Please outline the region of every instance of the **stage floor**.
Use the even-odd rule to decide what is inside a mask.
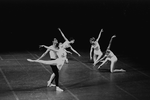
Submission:
[[[97,70],[98,64],[93,68],[92,63],[89,59],[89,54],[85,52],[80,52],[82,57],[78,57],[76,54],[68,55],[69,63],[65,64],[60,72],[60,87],[65,90],[62,92],[56,92],[54,87],[47,87],[47,83],[52,73],[50,66],[37,63],[32,63],[27,61],[28,58],[33,59],[37,59],[43,52],[23,51],[25,52],[12,52],[4,53],[0,54],[0,100],[146,100],[150,99],[150,75],[149,70],[144,70],[143,66],[129,60],[128,57],[118,56],[118,61],[114,67],[118,69],[121,68],[126,70],[126,72],[114,73],[110,73],[109,68],[109,62],[104,65],[101,69]],[[49,59],[48,55],[42,59]]]

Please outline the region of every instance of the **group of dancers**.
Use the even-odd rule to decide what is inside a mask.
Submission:
[[[75,53],[79,56],[82,56],[70,45],[72,44],[76,41],[73,39],[69,41],[65,36],[59,27],[58,29],[65,40],[65,42],[63,43],[60,42],[57,48],[56,44],[57,46],[58,42],[58,41],[55,37],[51,46],[40,45],[40,47],[43,47],[47,49],[39,58],[35,60],[30,59],[26,59],[30,62],[36,62],[48,65],[52,66],[51,67],[53,72],[50,77],[49,81],[47,82],[47,86],[52,87],[52,86],[56,86],[56,91],[62,91],[64,90],[59,87],[59,72],[62,68],[62,67],[65,63],[69,63],[68,59],[67,58],[67,53],[73,54],[65,49],[69,48]],[[90,57],[91,61],[93,59],[93,66],[94,66],[100,62],[102,62],[101,63],[98,68],[99,69],[105,62],[110,61],[111,63],[110,68],[110,72],[123,71],[123,72],[126,70],[121,69],[117,70],[116,68],[114,71],[114,65],[116,61],[117,63],[117,58],[110,49],[111,43],[113,38],[116,37],[115,35],[111,37],[111,39],[107,48],[104,54],[103,53],[100,48],[100,46],[98,42],[100,38],[101,34],[103,31],[103,29],[102,28],[97,39],[96,38],[96,41],[94,37],[90,39],[91,47],[90,53]],[[49,51],[50,59],[51,60],[41,60]],[[55,80],[55,84],[52,84],[54,80]],[[94,51],[93,54],[93,58],[92,56],[92,51]]]

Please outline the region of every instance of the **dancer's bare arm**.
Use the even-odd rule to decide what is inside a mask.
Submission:
[[[98,42],[100,38],[101,34],[103,31],[103,30],[102,28],[97,39],[95,40]]]
[[[50,50],[51,49],[47,49],[46,52],[45,52],[41,55],[42,56],[38,58],[38,60],[45,56]]]
[[[110,40],[109,43],[108,47],[107,47],[106,51],[109,50],[113,39],[114,37],[115,39],[116,35],[113,35]]]
[[[66,52],[72,54],[72,52],[65,50]]]
[[[77,51],[72,48],[72,46],[70,46],[71,50],[77,54],[79,56],[81,56]]]
[[[49,50],[51,50],[57,52],[60,50],[50,47]]]
[[[93,65],[95,66],[98,62],[102,62],[107,59],[107,55],[103,55],[105,56],[95,62]]]
[[[65,40],[65,41],[69,41],[68,40],[63,33],[59,27],[58,29]]]
[[[98,70],[108,59],[107,58],[99,65]]]
[[[47,49],[50,47],[45,45],[41,45],[38,47],[43,47]]]

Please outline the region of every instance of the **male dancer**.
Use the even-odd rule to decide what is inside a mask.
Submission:
[[[69,44],[72,44],[76,41],[73,39],[70,41],[67,39],[59,27],[58,29],[65,40],[66,41],[62,44],[63,46],[63,48],[67,49],[65,48],[69,48],[79,56],[81,56],[77,51],[73,49],[73,47]]]
[[[46,52],[45,52],[41,55],[42,56],[38,58],[38,60],[45,56],[49,51],[50,60],[54,60],[57,59],[57,56],[55,51],[51,50],[52,49],[58,49],[56,46],[58,42],[56,38],[54,38],[53,43],[51,46],[40,45],[40,47],[45,47],[47,49]],[[53,84],[52,83],[52,82],[54,79],[55,76],[57,78],[58,76],[58,70],[56,65],[50,65],[52,70],[54,73],[52,73],[52,75],[50,77],[49,81],[47,82],[47,86],[51,86],[49,87],[53,86],[57,86]],[[55,79],[55,83],[59,83],[57,81],[57,79]]]
[[[99,59],[100,59],[103,53],[102,52],[100,48],[100,46],[98,42],[100,38],[101,34],[103,31],[103,30],[102,28],[97,39],[96,38],[96,41],[94,37],[90,39],[91,46],[90,53],[90,58],[92,61],[92,52],[94,49],[93,57],[94,65],[98,60]]]
[[[110,67],[110,71],[111,73],[116,72],[125,72],[125,70],[121,69],[114,69],[114,66],[118,59],[117,58],[114,54],[110,49],[110,46],[113,38],[117,36],[113,35],[111,38],[109,45],[106,50],[106,52],[104,56],[105,57],[103,57],[95,63],[93,64],[96,65],[99,61],[102,62],[99,66],[98,69],[102,66],[105,62],[110,61],[111,63]]]

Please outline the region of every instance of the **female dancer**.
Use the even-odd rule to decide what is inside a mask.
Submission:
[[[67,53],[72,53],[64,49],[62,43],[59,43],[59,49],[58,50],[56,49],[51,48],[51,50],[55,51],[58,57],[56,60],[46,60],[48,61],[38,59],[36,60],[26,59],[31,62],[36,62],[48,65],[54,65],[58,66],[54,68],[58,71],[55,71],[55,73],[53,73],[53,78],[55,77],[56,86],[56,90],[59,91],[64,91],[62,89],[58,87],[59,83],[58,85],[59,81],[59,74],[58,70],[61,70],[62,66],[63,66],[65,61],[66,61],[66,57]],[[52,83],[53,79],[52,79],[51,78],[50,83]]]
[[[63,48],[66,48],[64,49],[69,48],[79,56],[81,56],[77,51],[73,49],[73,47],[69,44],[72,44],[76,41],[73,39],[70,41],[66,38],[60,28],[58,28],[58,29],[65,40],[65,42],[63,44]]]
[[[110,68],[110,72],[113,72],[111,73],[116,72],[125,72],[125,70],[121,69],[114,69],[114,66],[118,59],[117,58],[114,54],[110,49],[110,46],[113,38],[117,36],[114,36],[116,35],[112,36],[108,47],[107,46],[106,52],[104,56],[105,57],[103,57],[95,63],[95,64],[99,62],[99,61],[103,62],[99,65],[98,70],[105,62],[110,61],[111,63]]]
[[[101,34],[103,31],[103,30],[102,28],[97,39],[96,38],[96,41],[94,37],[90,39],[91,46],[90,53],[90,60],[92,60],[92,52],[94,49],[93,57],[94,65],[98,60],[99,59],[100,59],[103,53],[102,52],[100,48],[100,46],[98,42],[100,38]]]

